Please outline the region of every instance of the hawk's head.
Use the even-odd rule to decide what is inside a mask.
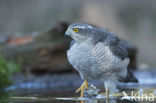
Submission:
[[[65,31],[65,35],[72,36],[70,37],[76,41],[76,42],[80,42],[90,39],[92,34],[94,34],[94,27],[90,25],[82,23],[76,23],[69,25],[69,26],[66,32]]]

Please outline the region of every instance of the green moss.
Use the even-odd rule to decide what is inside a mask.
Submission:
[[[11,75],[11,74],[16,73],[20,70],[20,65],[18,64],[12,63],[14,62],[9,62],[4,59],[2,55],[0,55],[0,88],[3,88],[12,84]]]

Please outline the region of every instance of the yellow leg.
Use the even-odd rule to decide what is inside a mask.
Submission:
[[[76,91],[76,93],[80,92],[80,97],[83,97],[84,95],[84,89],[88,89],[88,85],[87,78],[80,87],[80,89],[79,87]]]
[[[109,91],[107,87],[106,88],[106,98],[109,98]]]

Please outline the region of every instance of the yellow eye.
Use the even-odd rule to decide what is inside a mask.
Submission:
[[[78,32],[80,30],[78,28],[74,28],[73,30],[74,32]]]

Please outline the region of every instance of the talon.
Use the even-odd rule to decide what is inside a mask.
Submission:
[[[82,84],[83,85],[79,86],[81,87],[76,90],[76,93],[80,92],[80,97],[84,97],[84,89],[88,89],[88,85],[87,78]]]

